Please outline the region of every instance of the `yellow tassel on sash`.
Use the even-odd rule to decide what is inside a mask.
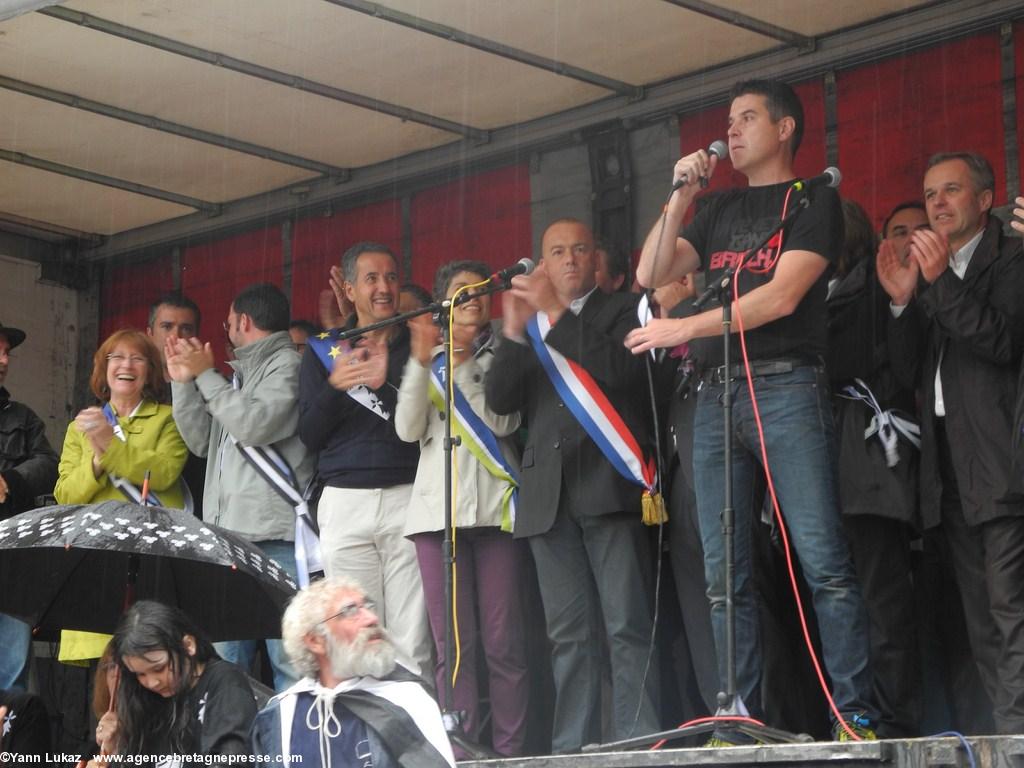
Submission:
[[[653,495],[648,491],[644,491],[642,498],[642,520],[645,525],[652,526],[662,524],[668,522],[668,517],[663,498],[661,494],[656,491]]]

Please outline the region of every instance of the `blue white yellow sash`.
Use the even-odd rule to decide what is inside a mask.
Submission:
[[[333,329],[307,338],[307,345],[314,353],[322,364],[329,375],[333,370],[336,358],[351,349],[351,344],[346,340],[337,339],[343,329]],[[386,408],[384,402],[369,388],[364,385],[360,384],[346,390],[348,396],[387,422],[390,417],[390,413]]]
[[[476,413],[457,385],[453,382],[453,397],[452,406],[453,414],[452,431],[460,438],[461,442],[491,475],[507,483],[502,496],[502,515],[501,530],[511,533],[515,522],[518,491],[518,479],[514,470],[501,453],[497,439],[493,432]],[[445,354],[440,354],[431,362],[429,394],[431,402],[443,413],[444,406]]]
[[[550,380],[564,403],[602,453],[621,476],[645,489],[643,502],[644,522],[653,525],[666,520],[663,504],[656,487],[657,475],[653,459],[646,459],[635,437],[591,375],[576,362],[567,358],[543,341],[550,329],[550,322],[544,313],[538,313],[527,322],[527,334],[531,344]]]

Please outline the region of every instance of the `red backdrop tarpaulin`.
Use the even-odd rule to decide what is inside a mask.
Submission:
[[[413,197],[411,213],[413,281],[432,291],[435,272],[440,265],[456,259],[473,259],[482,261],[496,270],[516,263],[519,259],[531,256],[530,188],[528,166],[515,165],[463,178],[423,191]],[[496,297],[491,310],[496,314],[499,305]]]
[[[844,175],[840,193],[864,206],[879,230],[888,212],[899,202],[921,199],[923,174],[928,158],[935,152],[969,150],[985,154],[996,172],[996,205],[1005,202],[1005,157],[1003,132],[999,35],[983,34],[838,73],[837,78],[838,110],[839,165]]]
[[[200,307],[203,319],[200,335],[201,339],[212,343],[215,357],[223,372],[230,371],[222,362],[226,360],[225,345],[226,335],[221,324],[227,319],[232,300],[244,288],[252,283],[265,282],[282,286],[282,260],[281,227],[273,226],[188,248],[182,253],[181,290]]]
[[[100,325],[100,343],[116,330],[127,328],[145,329],[148,324],[149,305],[159,296],[173,288],[170,259],[156,259],[144,262],[120,264],[106,268],[101,288]]]
[[[305,319],[319,325],[318,298],[321,291],[329,288],[329,271],[331,266],[340,264],[342,255],[347,248],[359,241],[366,240],[376,241],[390,248],[401,262],[401,205],[398,199],[337,212],[331,217],[312,217],[299,220],[294,227],[292,243],[292,291],[291,302],[293,319]]]

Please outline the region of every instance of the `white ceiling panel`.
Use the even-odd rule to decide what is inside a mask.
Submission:
[[[570,108],[609,95],[607,90],[575,81],[531,66],[463,46],[317,0],[290,0],[286,2],[254,2],[250,0],[177,0],[173,3],[151,0],[124,3],[107,0],[77,0],[68,6],[112,21],[260,65],[471,126],[493,129]]]
[[[56,8],[0,21],[0,76],[292,156],[354,171],[348,189],[377,196],[391,181],[450,166],[452,157],[502,157],[519,152],[521,134],[529,134],[528,151],[628,113],[641,120],[672,112],[665,95],[678,88],[701,97],[704,72],[760,54],[783,50],[757,60],[789,62],[805,59],[770,30],[755,31],[659,0],[376,0],[387,11],[407,15],[535,57],[574,67],[567,75],[322,0],[70,0]],[[345,189],[302,167],[258,157],[19,92],[0,88],[0,148],[222,206],[225,219],[265,215],[263,210],[294,211],[296,197],[283,191],[296,185],[331,202]],[[1010,0],[710,0],[725,10],[827,43],[806,58],[829,58],[847,39],[870,40],[870,54],[882,49],[860,25],[894,15],[882,34],[897,30],[896,41],[913,37],[911,18],[925,17],[944,37],[948,13],[970,26],[982,9],[989,25],[1018,12]],[[114,235],[194,213],[192,208],[4,161],[0,167],[0,221],[21,218],[55,228]],[[53,17],[71,11],[89,14],[135,30],[358,95],[372,103],[359,106],[278,83]],[[169,229],[210,228],[210,220],[200,216],[169,225]],[[830,40],[824,36],[849,27],[854,31]],[[631,89],[648,86],[640,102]],[[132,231],[127,240],[149,237]]]
[[[312,172],[86,112],[0,88],[0,148],[22,153],[47,160],[213,202],[224,202],[307,179],[317,175]]]
[[[0,74],[224,135],[344,167],[373,163],[454,140],[451,134],[208,65],[37,14],[31,14],[0,24]]]
[[[383,5],[517,48],[635,84],[657,82],[690,70],[701,69],[777,46],[776,41],[682,9],[659,0],[514,0],[384,0]]]
[[[731,9],[766,22],[806,35],[818,35],[843,29],[869,20],[904,11],[927,4],[934,0],[873,0],[862,2],[840,2],[833,0],[732,0],[727,4]]]
[[[0,160],[0,212],[84,232],[108,235],[193,213],[193,209],[172,203]]]

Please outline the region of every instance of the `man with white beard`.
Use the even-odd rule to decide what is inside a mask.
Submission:
[[[306,768],[396,768],[445,768],[455,763],[438,706],[423,686],[422,681],[396,660],[396,650],[387,632],[382,628],[364,589],[350,579],[332,578],[313,583],[294,597],[281,619],[284,649],[301,681],[272,699],[258,715],[252,729],[253,753],[262,762],[297,763]]]

